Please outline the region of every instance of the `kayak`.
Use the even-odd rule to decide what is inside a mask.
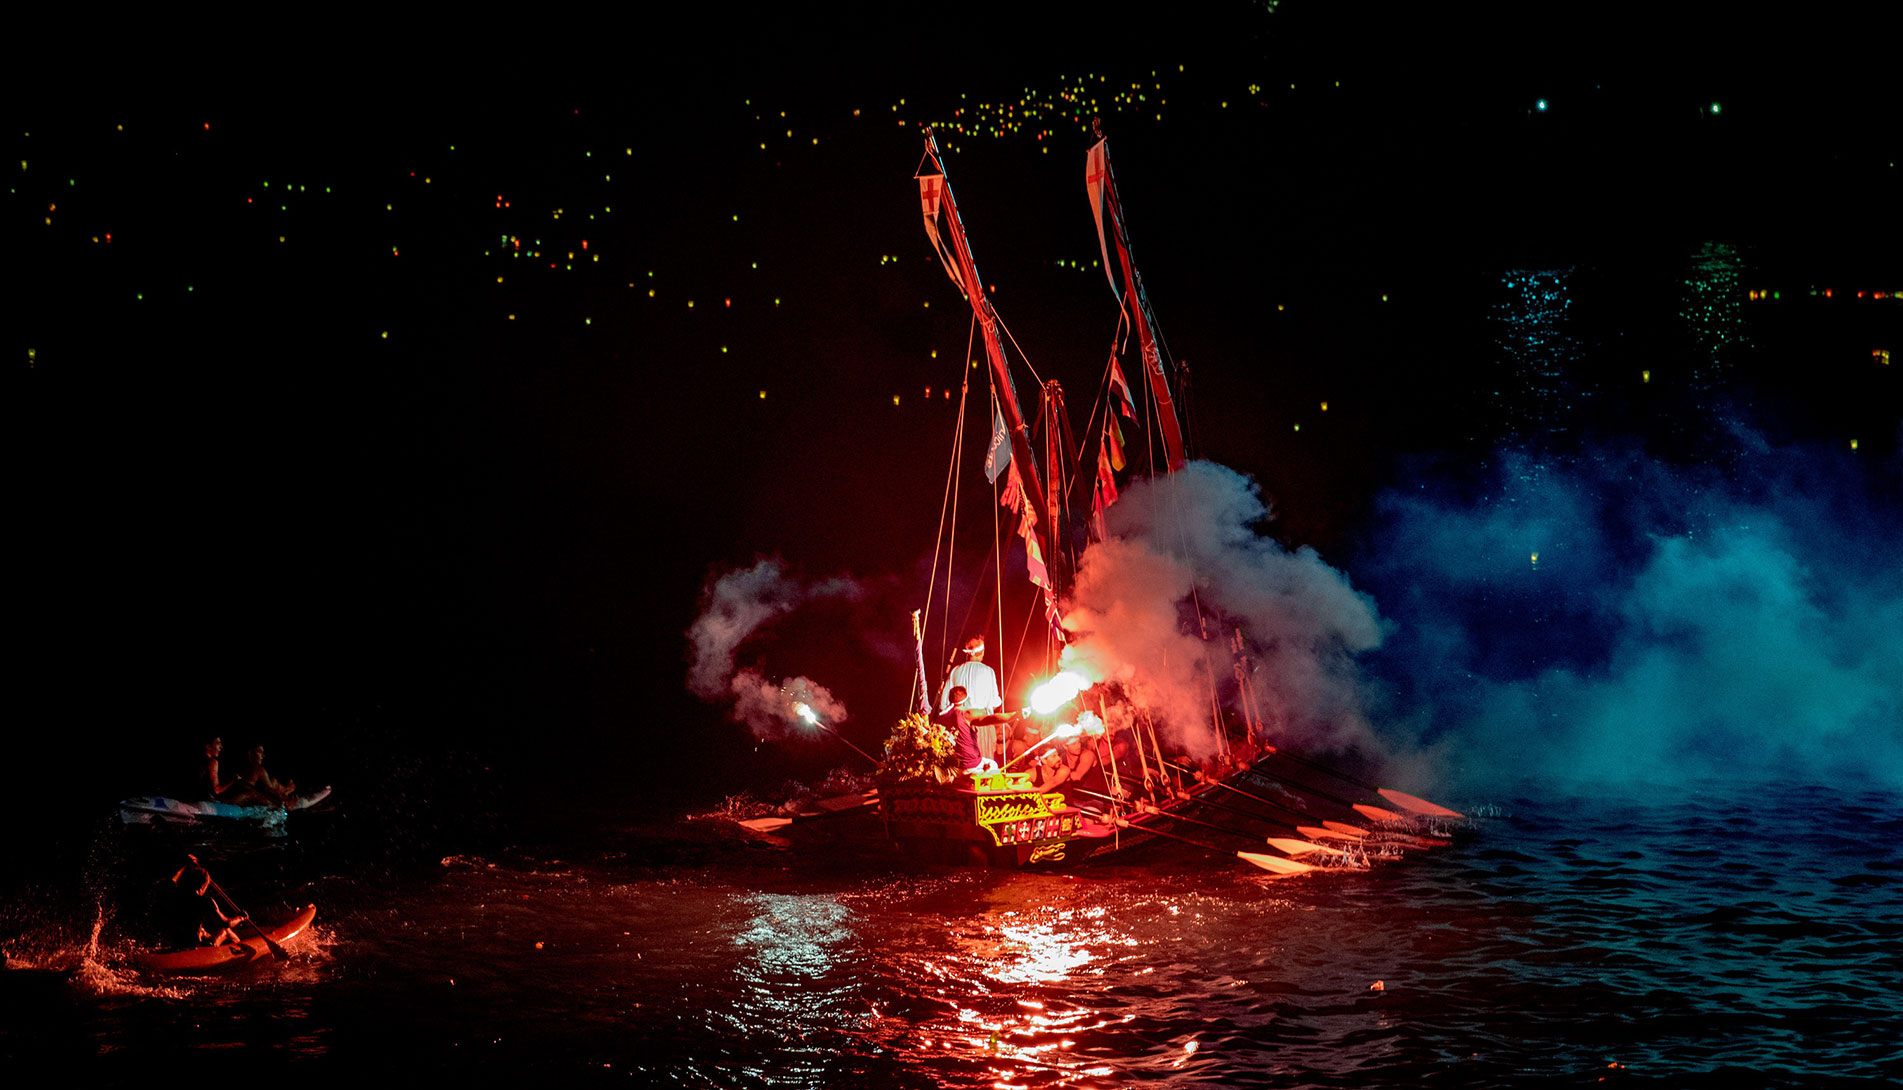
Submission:
[[[194,801],[158,796],[144,796],[124,799],[119,804],[121,820],[126,825],[218,823],[249,824],[267,830],[280,829],[289,812],[306,809],[326,799],[332,789],[325,787],[318,791],[297,796],[284,805],[241,806],[210,800]]]
[[[180,973],[200,973],[219,972],[241,968],[272,957],[269,945],[259,939],[249,925],[241,925],[237,931],[250,934],[243,941],[215,946],[202,946],[179,950],[140,953],[134,956],[135,964],[149,971]],[[313,920],[316,912],[315,905],[308,905],[290,920],[264,930],[264,934],[280,945],[305,930]]]

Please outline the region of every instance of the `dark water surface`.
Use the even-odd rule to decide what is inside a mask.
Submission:
[[[9,1067],[47,1059],[94,1084],[144,1084],[158,1073],[382,1083],[395,1074],[636,1086],[1514,1086],[1632,1081],[1664,1085],[1875,1085],[1902,1072],[1903,799],[1890,793],[1740,788],[1451,800],[1485,812],[1453,846],[1377,861],[1372,868],[1278,880],[1214,857],[1060,875],[866,866],[779,852],[741,852],[734,862],[655,868],[624,855],[452,857],[426,875],[377,881],[318,874],[293,891],[322,906],[316,931],[292,943],[293,961],[235,978],[179,982],[134,976],[109,942],[23,956],[34,936],[9,941],[15,964],[78,956],[76,976],[11,972],[0,1044]]]

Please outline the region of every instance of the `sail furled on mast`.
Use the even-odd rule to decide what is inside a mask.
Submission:
[[[1087,191],[1098,219],[1101,244],[1103,222],[1106,212],[1117,248],[1124,290],[1119,300],[1137,331],[1144,368],[1163,440],[1168,469],[1172,472],[1182,467],[1186,459],[1181,427],[1155,336],[1155,321],[1131,256],[1127,230],[1108,157],[1107,139],[1100,139],[1087,156]],[[1107,247],[1105,259],[1108,272]]]

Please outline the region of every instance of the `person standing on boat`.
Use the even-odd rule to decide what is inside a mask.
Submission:
[[[970,716],[963,706],[967,694],[964,686],[952,686],[946,693],[948,706],[939,715],[938,722],[952,732],[954,741],[954,759],[958,768],[969,773],[981,768],[984,760]]]
[[[983,660],[985,646],[982,638],[974,637],[967,641],[962,653],[969,658],[950,670],[940,697],[939,712],[944,715],[955,703],[967,712],[977,731],[977,743],[981,757],[996,760],[998,739],[997,716],[1003,704],[995,673]],[[961,698],[952,698],[953,689],[962,689],[966,694]]]

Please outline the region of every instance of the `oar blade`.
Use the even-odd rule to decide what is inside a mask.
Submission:
[[[1293,860],[1266,854],[1237,851],[1237,857],[1266,871],[1282,876],[1290,876],[1314,870],[1313,866]]]
[[[1267,837],[1266,841],[1268,845],[1288,855],[1297,856],[1317,852],[1324,852],[1340,854],[1340,850],[1304,840],[1278,837]]]
[[[740,821],[736,824],[753,832],[764,833],[775,832],[785,828],[793,823],[792,819],[783,817],[764,817]]]
[[[1425,816],[1459,819],[1465,817],[1461,813],[1394,789],[1381,788],[1378,793],[1390,802],[1402,809],[1418,815]]]
[[[1380,823],[1395,823],[1403,820],[1404,815],[1384,808],[1362,803],[1355,803],[1352,808],[1357,812],[1370,819]]]
[[[1343,822],[1325,820],[1323,824],[1327,832],[1333,834],[1338,838],[1346,838],[1359,840],[1366,839],[1369,835],[1368,831]],[[1303,831],[1299,827],[1297,831]]]

